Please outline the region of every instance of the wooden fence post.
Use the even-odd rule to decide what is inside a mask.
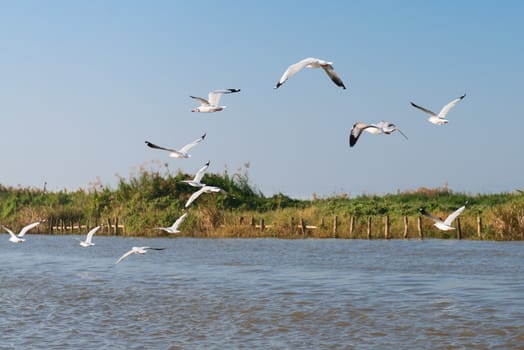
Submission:
[[[367,223],[367,239],[371,239],[371,223],[372,221],[371,216],[368,216]]]
[[[457,217],[456,220],[456,225],[457,239],[460,240],[462,239],[462,233],[461,229],[460,218]]]
[[[109,234],[111,234],[112,228],[112,226],[110,218],[107,218],[108,229],[107,232]]]
[[[355,222],[355,218],[352,214],[350,217],[349,237],[352,238],[353,238],[353,234]]]
[[[114,234],[117,235],[118,235],[118,228],[119,220],[117,216],[114,220],[115,221]]]
[[[302,219],[304,218],[300,218],[300,224],[303,237],[304,238],[305,238],[306,230],[306,225],[304,220]]]
[[[336,238],[337,238],[337,234],[338,220],[338,216],[336,215],[334,215],[333,222],[333,237]]]
[[[481,240],[482,240],[482,219],[480,214],[478,214],[477,219],[477,231],[478,239]]]
[[[254,227],[256,226],[255,221],[255,220],[254,216],[251,216],[251,226]]]
[[[325,221],[324,217],[322,217],[320,223],[320,227],[322,230],[325,226]]]
[[[420,215],[417,219],[417,226],[420,239],[421,239],[425,238],[423,236],[422,221],[422,217]]]
[[[390,222],[389,215],[386,215],[384,219],[384,237],[385,239],[389,239],[390,237]]]
[[[408,236],[408,218],[406,214],[404,217],[404,230],[403,237],[405,240]]]
[[[239,225],[243,225],[244,220],[243,216],[240,216],[239,219]]]
[[[290,220],[290,235],[294,235],[295,231],[294,217],[291,217]]]
[[[261,218],[260,221],[260,230],[262,233],[265,229],[265,222],[263,218]]]

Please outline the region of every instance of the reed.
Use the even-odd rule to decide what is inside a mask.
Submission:
[[[343,193],[323,198],[314,195],[312,200],[297,200],[280,193],[267,198],[250,183],[246,167],[231,175],[226,171],[222,174],[206,174],[203,182],[221,187],[231,194],[211,194],[202,196],[187,209],[189,215],[182,227],[183,235],[196,237],[261,237],[301,238],[382,239],[420,238],[418,208],[423,206],[435,215],[444,217],[468,200],[468,208],[460,217],[461,232],[464,239],[494,239],[503,240],[524,239],[524,195],[520,193],[508,193],[469,195],[462,193],[455,193],[447,188],[421,189],[379,196],[363,194],[352,198]],[[113,189],[97,181],[88,188],[71,192],[66,190],[53,192],[42,189],[0,186],[0,224],[16,228],[36,220],[46,219],[48,224],[39,226],[33,233],[85,233],[87,229],[101,223],[106,225],[100,234],[135,235],[158,237],[167,235],[153,227],[170,225],[184,211],[184,203],[195,189],[180,181],[192,176],[178,171],[174,173],[166,167],[157,169],[144,169],[126,179],[120,177],[117,188]],[[456,238],[456,231],[443,232],[436,229],[429,220],[422,218],[421,228],[425,238]]]

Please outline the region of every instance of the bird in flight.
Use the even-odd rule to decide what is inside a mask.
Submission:
[[[88,232],[85,240],[81,240],[79,244],[83,247],[87,247],[95,245],[92,241],[93,236],[101,227],[102,226],[99,226],[95,227]]]
[[[443,221],[443,220],[437,217],[435,217],[428,213],[424,208],[420,208],[419,210],[422,215],[430,219],[435,222],[434,224],[438,229],[446,231],[455,229],[455,227],[452,227],[451,224],[465,209],[467,204],[467,201],[464,205],[453,212]]]
[[[375,124],[369,124],[361,122],[358,122],[354,124],[350,132],[349,139],[349,144],[351,148],[355,145],[363,131],[373,134],[385,134],[389,135],[395,131],[397,131],[403,136],[408,139],[406,135],[394,124],[386,121],[381,121]]]
[[[193,179],[191,180],[182,180],[182,182],[184,182],[188,184],[193,187],[201,187],[205,186],[205,184],[201,183],[201,179],[202,179],[210,164],[209,160],[204,166],[197,171]]]
[[[220,188],[215,186],[209,186],[205,185],[200,189],[192,194],[185,204],[185,208],[186,208],[203,193],[221,192],[227,194],[227,192]]]
[[[166,248],[156,248],[144,246],[142,247],[132,247],[132,249],[127,252],[120,257],[115,263],[116,264],[120,263],[120,262],[128,257],[133,254],[144,254],[148,251],[146,250],[163,250]]]
[[[178,158],[189,158],[192,156],[187,152],[191,149],[204,140],[206,136],[205,132],[200,138],[184,146],[178,150],[166,148],[159,146],[148,141],[144,141],[148,147],[163,150],[168,151],[170,152],[169,157]]]
[[[3,224],[2,226],[9,234],[10,236],[9,241],[13,243],[18,243],[25,242],[24,235],[30,230],[42,223],[44,221],[38,221],[33,223],[32,223],[23,227],[21,231],[17,235],[11,230],[5,226]]]
[[[221,111],[227,107],[225,106],[219,106],[219,101],[222,95],[227,94],[240,92],[240,89],[224,89],[222,90],[218,90],[212,91],[208,93],[208,98],[207,100],[201,97],[191,96],[190,97],[199,101],[200,102],[200,106],[192,110],[192,112],[198,112],[209,113]]]
[[[445,105],[438,114],[436,114],[430,110],[423,107],[419,106],[412,102],[411,101],[411,105],[416,108],[421,110],[429,115],[428,121],[434,124],[439,125],[448,124],[448,119],[446,117],[450,110],[459,102],[466,96],[466,93]]]
[[[282,85],[290,78],[295,74],[304,68],[322,68],[331,80],[338,86],[346,90],[346,88],[342,80],[335,71],[332,65],[334,63],[315,58],[310,57],[302,60],[289,66],[283,74],[277,83],[274,89],[278,89]]]
[[[189,214],[185,213],[179,217],[170,227],[156,227],[155,229],[163,230],[171,234],[179,233],[178,227],[180,226],[187,216]]]

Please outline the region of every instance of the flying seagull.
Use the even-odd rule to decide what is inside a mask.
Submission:
[[[92,241],[93,236],[101,227],[102,226],[98,226],[96,227],[95,227],[88,232],[85,240],[80,240],[80,245],[83,247],[87,247],[95,245]]]
[[[209,160],[204,166],[197,171],[193,179],[191,180],[185,180],[181,181],[184,182],[188,184],[193,187],[202,187],[206,185],[202,183],[201,184],[201,179],[202,179],[209,166],[210,162]]]
[[[179,217],[170,227],[156,227],[155,229],[163,230],[171,234],[179,233],[178,227],[180,226],[187,216],[189,214],[185,213]]]
[[[428,119],[428,121],[434,124],[439,125],[447,124],[449,120],[445,119],[450,110],[467,95],[465,94],[455,99],[446,105],[442,108],[438,115],[431,111],[423,107],[419,106],[412,102],[411,103],[412,106],[421,110],[431,116]]]
[[[18,235],[17,235],[11,230],[5,226],[3,224],[2,226],[9,234],[10,236],[9,241],[15,243],[25,242],[24,236],[28,231],[39,225],[39,224],[44,221],[39,221],[30,224],[22,228],[22,229]]]
[[[361,122],[358,122],[354,124],[350,132],[349,139],[349,144],[351,148],[355,145],[363,131],[373,134],[385,134],[389,135],[395,131],[397,131],[403,136],[408,139],[406,135],[394,124],[386,121],[381,121],[375,124],[369,124]]]
[[[332,65],[334,63],[315,58],[310,57],[302,60],[289,66],[283,74],[278,82],[275,87],[276,90],[282,85],[290,78],[299,71],[305,67],[310,68],[322,68],[333,82],[338,86],[346,89],[345,85],[335,71]]]
[[[227,94],[240,92],[240,89],[224,89],[222,90],[218,90],[212,91],[208,93],[208,98],[207,100],[201,97],[191,96],[190,97],[199,101],[200,102],[200,106],[192,110],[192,112],[199,112],[208,113],[221,111],[227,107],[225,106],[219,106],[219,100],[223,94]]]
[[[200,189],[192,194],[185,204],[185,208],[186,208],[203,193],[221,192],[227,194],[227,192],[218,187],[214,186],[209,186],[205,185]]]
[[[145,247],[132,247],[132,249],[121,256],[115,263],[116,264],[120,263],[120,262],[128,257],[133,254],[144,254],[148,251],[146,250],[163,250],[166,248],[156,248],[144,246]]]
[[[206,133],[204,133],[200,138],[184,146],[179,150],[171,149],[162,147],[152,143],[148,141],[145,141],[146,145],[149,147],[153,148],[167,151],[171,152],[168,157],[179,158],[189,158],[192,156],[186,152],[190,151],[189,150],[205,139],[206,135]]]
[[[467,201],[464,205],[452,213],[443,221],[439,218],[435,217],[428,213],[426,211],[424,208],[420,208],[419,210],[422,215],[434,221],[435,222],[434,227],[435,225],[438,229],[446,231],[455,229],[455,227],[452,227],[451,224],[465,209],[467,204]]]

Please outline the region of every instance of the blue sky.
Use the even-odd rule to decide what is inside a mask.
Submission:
[[[126,177],[144,167],[153,169],[167,163],[170,170],[192,173],[210,159],[210,172],[235,171],[249,162],[250,181],[266,195],[281,192],[294,197],[391,193],[425,187],[447,186],[453,190],[470,193],[495,193],[524,188],[524,142],[519,125],[522,115],[520,106],[524,85],[524,47],[522,43],[524,3],[517,1],[375,1],[284,1],[244,2],[224,1],[4,1],[0,3],[0,131],[0,185],[42,187],[45,181],[50,190],[87,188],[95,180],[113,186],[120,175]],[[277,90],[272,89],[288,65],[310,56],[332,61],[348,90],[337,88],[321,70],[303,70]],[[355,121],[376,122],[383,119],[396,123],[410,139],[396,133],[388,136],[364,134],[354,148],[348,147],[348,133]],[[240,87],[241,93],[222,97],[221,103],[228,108],[215,114],[190,113],[197,104],[188,95],[207,96],[209,90]],[[427,122],[426,115],[410,106],[410,100],[438,112],[442,106],[465,92],[468,96],[449,113],[450,124],[438,127]],[[207,132],[207,139],[193,150],[191,159],[170,159],[166,153],[145,147],[145,140],[175,149]]]

